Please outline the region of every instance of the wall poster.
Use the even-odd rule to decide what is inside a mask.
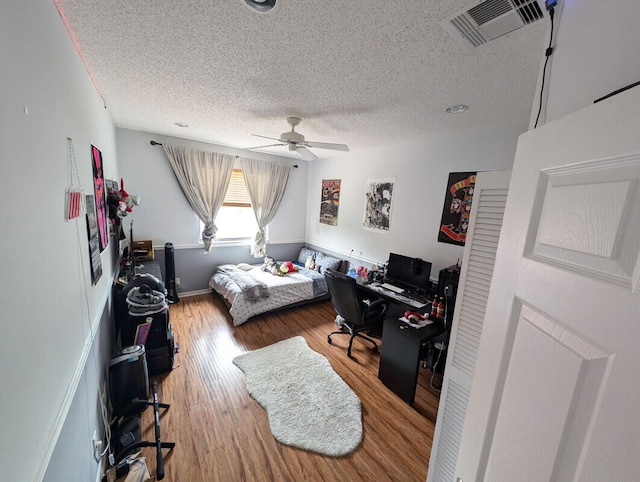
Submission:
[[[105,181],[103,175],[103,168],[101,151],[96,147],[91,145],[92,155],[92,163],[94,184],[94,188],[98,234],[101,252],[105,249],[109,241],[109,225],[107,220],[106,205],[106,196]]]
[[[322,180],[322,186],[319,223],[328,224],[328,225],[337,226],[338,222],[338,215],[341,179],[333,179],[331,180]]]
[[[363,222],[363,228],[367,230],[382,232],[388,232],[390,228],[390,221],[392,206],[392,202],[395,178],[390,178],[386,179],[371,179],[366,182],[365,202]]]
[[[86,209],[87,231],[89,246],[91,273],[92,284],[95,285],[102,275],[102,272],[98,226],[97,222],[95,201],[93,195],[86,195]]]
[[[444,204],[438,237],[438,241],[463,246],[465,244],[471,209],[477,172],[460,172],[449,174]]]

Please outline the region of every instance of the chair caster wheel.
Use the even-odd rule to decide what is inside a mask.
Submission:
[[[332,341],[330,337],[328,337],[327,340],[328,343],[331,344],[332,344]]]
[[[373,352],[378,352],[378,348],[379,347],[375,346],[372,348]]]

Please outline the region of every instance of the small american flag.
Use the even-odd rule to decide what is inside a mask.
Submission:
[[[73,219],[77,217],[81,214],[81,205],[82,193],[79,191],[66,191],[66,219],[69,220]]]

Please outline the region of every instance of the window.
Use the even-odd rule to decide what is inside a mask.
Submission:
[[[251,203],[248,191],[247,190],[242,170],[236,168],[232,170],[232,174],[223,204],[223,206],[240,207],[246,207],[251,208]]]
[[[241,169],[234,169],[229,184],[224,200],[223,205],[218,212],[215,222],[218,228],[217,235],[218,241],[236,241],[252,239],[255,235],[258,229],[243,174]],[[204,228],[204,224],[200,221],[200,234]]]

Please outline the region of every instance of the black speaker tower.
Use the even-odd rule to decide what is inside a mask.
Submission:
[[[177,303],[180,301],[177,292],[175,274],[174,251],[173,243],[165,243],[165,272],[166,276],[167,300],[171,303]]]

